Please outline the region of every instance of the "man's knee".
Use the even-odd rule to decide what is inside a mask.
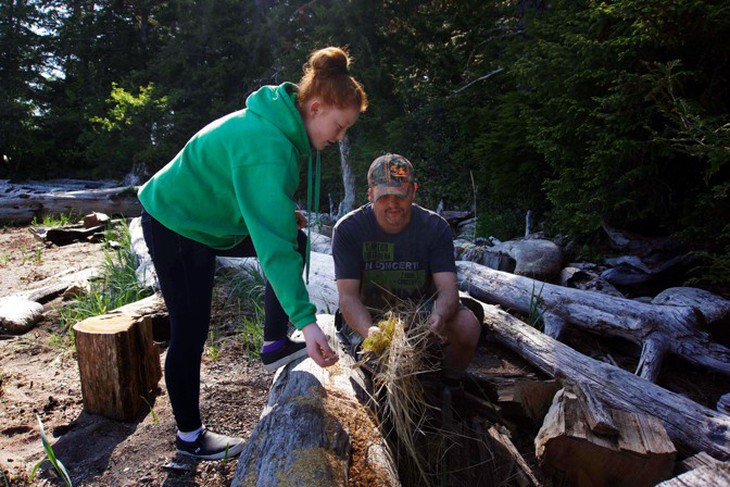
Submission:
[[[473,348],[477,346],[480,336],[481,330],[481,326],[473,312],[467,308],[463,308],[458,311],[455,322],[455,338],[462,347]]]

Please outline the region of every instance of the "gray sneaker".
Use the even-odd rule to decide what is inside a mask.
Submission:
[[[178,437],[176,441],[177,452],[183,455],[205,460],[215,460],[234,457],[240,454],[244,447],[245,443],[243,439],[217,434],[205,429],[203,429],[196,440],[192,442],[187,442],[182,440]]]
[[[308,355],[305,342],[295,341],[291,340],[287,336],[285,344],[283,347],[275,352],[261,353],[261,359],[265,370],[274,371],[283,366],[293,361]]]

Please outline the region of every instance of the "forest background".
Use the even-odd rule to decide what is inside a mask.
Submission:
[[[595,256],[602,223],[647,235],[678,237],[701,258],[690,282],[707,288],[730,287],[730,4],[725,0],[553,0],[444,0],[440,1],[294,0],[2,0],[0,16],[0,179],[121,178],[131,173],[147,177],[170,160],[190,136],[212,120],[243,107],[246,96],[262,85],[299,80],[302,64],[312,50],[328,45],[346,46],[354,59],[352,74],[364,83],[371,106],[348,135],[349,160],[355,172],[359,203],[365,202],[365,173],[372,159],[385,152],[402,153],[414,163],[419,180],[419,202],[432,209],[441,201],[451,210],[476,206],[479,235],[508,239],[522,234],[528,209],[549,235],[567,235],[583,243],[581,258]],[[323,193],[336,203],[344,197],[339,151],[333,148],[323,153]],[[329,211],[325,197],[320,211]]]

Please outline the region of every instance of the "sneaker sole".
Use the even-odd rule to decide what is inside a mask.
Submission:
[[[267,364],[263,364],[264,369],[268,371],[274,371],[283,366],[293,361],[308,355],[307,348],[303,348],[292,354],[286,356],[274,362]]]
[[[206,460],[221,460],[225,458],[229,458],[228,459],[236,457],[241,453],[244,448],[245,444],[244,442],[241,442],[229,448],[227,452],[225,451],[218,453],[207,455],[201,455],[192,453],[182,450],[178,449],[176,450],[178,454],[197,459]]]

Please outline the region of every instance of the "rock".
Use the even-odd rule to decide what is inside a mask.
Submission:
[[[496,245],[489,250],[493,252],[499,252],[510,256],[516,263],[514,274],[521,275],[548,282],[555,282],[558,278],[562,266],[563,258],[562,249],[551,241],[540,239],[524,239],[504,242]]]
[[[84,216],[82,222],[83,220],[83,227],[88,229],[94,227],[101,225],[107,225],[110,221],[110,217],[103,213],[94,212]]]
[[[18,335],[23,334],[32,329],[40,319],[42,315],[43,306],[39,303],[15,296],[8,296],[0,299],[0,324],[10,333]]]

